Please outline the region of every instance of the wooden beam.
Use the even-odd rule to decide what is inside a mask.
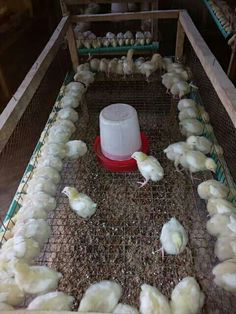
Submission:
[[[229,64],[227,72],[228,77],[232,80],[235,80],[236,76],[236,34],[232,36],[232,37],[228,42],[228,43],[231,47],[231,55]]]
[[[2,89],[4,96],[7,100],[8,100],[10,96],[10,92],[5,79],[4,73],[3,73],[1,65],[0,66],[0,89]]]
[[[111,13],[107,14],[87,15],[73,15],[72,18],[72,22],[80,22],[84,21],[88,22],[93,21],[97,22],[102,21],[112,21],[133,20],[139,20],[152,18],[165,19],[177,19],[179,15],[179,10],[157,10],[155,11],[131,12],[129,13]]]
[[[70,53],[72,63],[74,71],[76,71],[79,64],[78,53],[77,48],[76,41],[73,29],[71,23],[68,28],[67,35],[66,35],[68,43],[68,45]]]
[[[142,3],[147,2],[151,3],[153,0],[121,0],[96,0],[95,3],[103,3],[101,4],[109,3],[111,4],[115,2],[118,3]],[[65,4],[68,5],[73,5],[88,4],[94,1],[88,0],[64,0]]]
[[[44,49],[39,56],[33,65],[23,81],[11,99],[2,113],[0,117],[0,152],[2,151],[7,142],[14,130],[16,126],[26,109],[32,99],[42,80],[46,72],[54,58],[58,50],[67,30],[69,23],[69,16],[62,18],[56,29]]]
[[[184,30],[186,35],[190,42],[207,75],[213,86],[218,96],[227,112],[235,127],[236,127],[236,90],[234,86],[225,73],[217,60],[210,50],[195,26],[192,21],[190,17],[186,11],[181,11],[179,18],[181,24]]]
[[[179,20],[178,19],[177,28],[176,41],[175,58],[176,62],[177,60],[181,60],[183,55],[184,42],[185,34],[182,26]]]

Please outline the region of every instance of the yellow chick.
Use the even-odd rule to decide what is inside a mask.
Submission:
[[[185,142],[179,142],[171,144],[165,149],[164,148],[164,152],[169,160],[171,160],[175,162],[175,166],[177,171],[179,171],[178,166],[178,164],[180,156],[189,150],[192,149],[192,146]]]
[[[153,55],[150,61],[147,61],[143,63],[139,66],[140,73],[146,76],[146,77],[147,82],[151,74],[155,72],[157,69],[161,67],[162,61],[162,56],[159,54],[157,53]]]
[[[189,94],[190,92],[190,86],[187,82],[183,81],[179,81],[177,82],[172,85],[170,90],[172,95],[175,97],[178,96],[179,100],[180,99],[184,96]]]
[[[138,184],[141,184],[141,188],[147,184],[149,180],[156,182],[162,179],[164,175],[164,171],[158,160],[152,156],[148,156],[145,154],[141,152],[135,152],[131,157],[136,160],[138,168],[140,172],[145,179],[145,181],[143,182],[138,182]]]
[[[100,62],[100,60],[96,58],[94,58],[90,60],[90,67],[91,71],[96,72],[100,71],[99,70]]]
[[[108,68],[109,60],[104,58],[102,58],[99,65],[99,72],[101,72],[107,74],[108,72]]]
[[[186,108],[180,111],[178,115],[179,120],[181,121],[185,119],[197,118],[199,116],[198,111],[196,108],[188,107],[190,108]]]
[[[181,134],[187,137],[191,136],[192,135],[200,135],[203,133],[204,127],[203,123],[202,123],[196,119],[185,119],[179,122]]]
[[[172,314],[198,314],[202,308],[204,303],[205,296],[204,296],[203,292],[201,292],[199,285],[196,280],[192,277],[186,277],[183,279],[177,284],[172,292],[171,297],[171,306]]]
[[[93,312],[106,313],[110,313],[114,310],[118,303],[122,293],[122,289],[120,285],[113,281],[104,280],[94,284],[89,287],[86,291],[80,303],[78,310],[80,312]]]
[[[236,258],[236,234],[235,232],[235,236],[225,236],[220,235],[217,239],[215,246],[214,252],[216,257],[221,261],[227,260],[229,259]]]
[[[167,298],[156,288],[147,284],[143,284],[141,287],[140,300],[140,313],[143,314],[171,314],[171,309]]]
[[[92,201],[91,198],[86,195],[82,193],[80,193],[73,187],[65,187],[62,192],[64,194],[69,198],[69,204],[72,210],[74,210],[77,214],[83,218],[89,218],[96,212],[97,204]]]
[[[167,91],[166,91],[168,94],[173,85],[181,80],[181,78],[178,74],[174,73],[166,73],[160,77],[162,77],[162,84],[166,87]]]
[[[116,70],[118,65],[118,60],[119,59],[115,58],[111,60],[110,61],[108,65],[108,76],[109,78],[112,74],[116,74]]]
[[[3,302],[13,306],[21,305],[25,298],[25,294],[24,293],[19,287],[17,284],[15,279],[13,278],[1,278],[0,281],[0,298],[1,302]]]
[[[181,99],[178,103],[177,107],[179,111],[181,111],[187,108],[190,108],[197,109],[197,105],[195,101],[191,99],[185,98],[183,99]]]
[[[221,287],[227,291],[234,293],[236,292],[236,259],[230,259],[218,264],[213,268],[212,272],[214,276],[214,280],[215,284]]]
[[[130,75],[134,74],[135,70],[135,66],[132,58],[133,58],[134,51],[133,49],[129,49],[127,53],[127,55],[123,62],[123,68],[124,76],[129,75]]]
[[[62,274],[48,267],[44,266],[30,266],[25,263],[21,261],[16,261],[14,265],[14,271],[16,283],[20,288],[23,292],[30,294],[43,294],[57,289],[59,279],[62,277]]]
[[[236,214],[236,207],[230,202],[224,199],[220,198],[210,198],[209,200],[208,198],[207,207],[208,213],[212,216],[216,214],[222,214],[227,215]]]
[[[221,198],[225,199],[227,196],[229,192],[229,188],[225,185],[222,183],[212,179],[203,182],[198,185],[197,191],[200,198],[207,200],[213,198]]]
[[[5,303],[2,303],[1,301],[0,306],[0,311],[13,311],[14,309],[12,306]]]
[[[90,71],[80,71],[76,73],[74,77],[74,80],[77,81],[84,83],[87,87],[88,86],[94,82],[94,79],[95,73],[94,73]]]
[[[33,299],[29,304],[27,308],[29,310],[53,311],[70,311],[72,307],[72,304],[74,300],[74,298],[62,292],[56,291],[54,292],[50,292],[46,294],[42,295],[39,296]]]
[[[119,303],[115,308],[112,313],[113,314],[139,314],[139,312],[135,307],[125,304]]]
[[[203,136],[197,136],[191,135],[193,136],[189,136],[186,141],[193,149],[202,152],[204,154],[209,154],[211,151],[213,143],[205,137]]]
[[[208,233],[214,236],[218,236],[221,235],[225,236],[232,237],[236,236],[236,215],[229,215],[231,216],[219,214],[214,214],[207,223],[207,229]]]

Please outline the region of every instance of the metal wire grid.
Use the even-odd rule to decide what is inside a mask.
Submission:
[[[62,83],[68,66],[67,58],[65,52],[60,50],[54,60],[47,72],[40,86],[19,122],[17,126],[0,156],[0,216],[3,218],[9,206],[25,169],[33,151],[47,120]]]
[[[203,101],[205,107],[210,116],[210,122],[213,127],[215,135],[219,143],[224,149],[224,157],[232,176],[235,181],[236,179],[236,166],[235,162],[236,150],[236,130],[225,109],[215,91],[202,66],[200,62],[192,48],[189,42],[186,39],[185,46],[185,54],[187,63],[190,67],[199,88],[199,92]]]
[[[232,313],[236,310],[233,297],[214,285],[212,281],[211,271],[216,261],[213,250],[214,246],[214,239],[207,234],[205,227],[207,218],[204,202],[200,201],[189,177],[176,172],[172,163],[166,159],[162,151],[171,142],[181,139],[175,117],[171,117],[171,101],[169,96],[164,94],[164,88],[156,81],[149,84],[142,82],[117,82],[107,81],[94,83],[87,93],[87,100],[90,116],[88,124],[84,127],[86,119],[81,115],[75,138],[83,139],[89,146],[89,150],[85,157],[74,162],[66,163],[62,172],[62,181],[58,189],[57,199],[58,207],[49,219],[52,230],[52,234],[38,262],[55,268],[63,274],[59,289],[73,295],[78,303],[87,287],[96,281],[107,279],[114,279],[120,282],[123,287],[122,302],[139,305],[138,299],[141,285],[145,282],[156,286],[169,297],[172,290],[179,280],[186,276],[193,276],[197,279],[206,295],[206,301],[202,313]],[[130,103],[138,109],[141,128],[147,135],[150,141],[150,153],[158,158],[164,168],[165,176],[163,180],[157,183],[151,183],[143,189],[138,189],[137,181],[141,179],[140,174],[136,172],[124,174],[109,173],[98,164],[93,149],[93,144],[98,131],[98,116],[100,109],[107,105],[116,102]],[[177,217],[189,233],[189,243],[187,248],[180,256],[166,256],[164,262],[157,251],[160,247],[159,238],[162,225],[173,216]],[[68,206],[68,200],[59,193],[65,185],[74,186],[80,191],[86,193],[98,203],[98,209],[95,215],[87,221],[79,218]],[[209,174],[199,176],[202,181],[207,178]],[[172,101],[172,107],[177,105]],[[175,125],[169,123],[175,121]]]

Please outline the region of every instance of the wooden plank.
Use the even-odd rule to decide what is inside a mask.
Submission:
[[[184,42],[185,34],[182,26],[179,20],[178,19],[177,28],[176,42],[175,57],[176,61],[179,60],[181,60],[183,55]]]
[[[106,3],[111,4],[115,2],[116,3],[137,3],[148,2],[150,3],[154,0],[114,0],[97,0],[94,2],[99,3]],[[88,4],[92,2],[91,0],[64,0],[65,4],[68,5],[73,5]]]
[[[2,113],[0,117],[0,153],[4,147],[14,130],[18,122],[29,104],[41,82],[45,74],[56,54],[59,48],[60,44],[64,37],[68,27],[69,23],[69,17],[63,17],[57,27],[46,46],[37,59],[33,65],[23,81],[11,99]]]
[[[68,45],[70,53],[72,63],[74,71],[76,71],[79,64],[78,54],[76,42],[74,33],[71,23],[68,28],[67,35],[66,35],[68,43]]]
[[[231,37],[231,38],[228,42],[228,43],[231,47],[232,51],[231,50],[231,55],[229,64],[227,72],[227,74],[231,80],[235,80],[236,76],[236,34]]]
[[[186,11],[181,11],[179,18],[181,24],[184,30],[186,35],[190,42],[206,73],[214,88],[218,96],[229,115],[235,127],[236,127],[236,90],[234,86],[225,73],[219,63],[214,56],[193,23],[190,17]]]
[[[4,96],[7,99],[7,101],[10,96],[10,92],[6,82],[5,77],[2,70],[1,65],[0,66],[0,89],[2,89]]]
[[[91,15],[73,15],[72,18],[72,22],[76,22],[87,21],[85,22],[95,21],[99,22],[100,21],[111,21],[132,20],[138,20],[151,18],[166,19],[177,19],[179,15],[179,10],[157,10],[155,11],[145,11],[139,12],[119,13],[115,13]]]

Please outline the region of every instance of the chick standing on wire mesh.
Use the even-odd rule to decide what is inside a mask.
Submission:
[[[156,70],[161,68],[162,66],[162,56],[159,54],[154,54],[152,57],[151,61],[147,61],[143,63],[139,66],[139,70],[141,74],[145,75],[146,77],[147,83],[149,80],[150,75],[156,71]]]
[[[118,303],[122,293],[122,289],[120,285],[113,281],[104,280],[94,284],[89,287],[86,291],[81,301],[79,306],[78,311],[83,312],[91,312],[110,313],[114,310]]]
[[[207,203],[207,209],[210,216],[212,216],[216,214],[222,214],[227,215],[236,214],[236,207],[230,202],[224,199],[220,198],[210,198]]]
[[[214,214],[207,223],[207,232],[213,236],[217,236],[222,235],[230,237],[235,237],[236,235],[236,215],[230,214],[232,215]]]
[[[152,156],[149,156],[141,152],[135,152],[131,157],[136,160],[138,168],[145,180],[144,182],[138,182],[138,184],[141,184],[141,187],[145,186],[148,182],[150,180],[156,182],[162,179],[164,175],[164,171],[158,160]]]
[[[181,111],[187,108],[190,108],[197,109],[197,105],[195,101],[191,99],[185,98],[183,99],[181,99],[178,103],[177,107],[179,111]]]
[[[124,76],[129,75],[130,75],[134,74],[135,70],[135,67],[134,62],[132,58],[133,58],[134,51],[133,49],[129,49],[127,53],[126,59],[125,57],[123,63],[123,68]]]
[[[91,198],[84,194],[77,191],[76,188],[72,187],[65,187],[62,192],[64,194],[69,198],[69,204],[72,210],[74,210],[77,214],[83,218],[89,218],[96,212],[97,204],[92,201]]]
[[[7,278],[1,278],[0,283],[0,298],[1,302],[3,302],[13,306],[16,306],[22,304],[22,303],[25,299],[25,294],[20,288],[16,282],[15,278],[11,277]]]
[[[223,198],[223,199],[227,198],[227,197],[229,193],[229,188],[225,185],[222,183],[212,179],[210,179],[199,184],[197,190],[199,197],[206,200],[213,198]]]
[[[167,254],[176,255],[182,253],[186,246],[188,241],[188,237],[186,232],[184,228],[176,218],[171,218],[168,222],[163,225],[160,237],[160,241],[162,245],[161,251],[162,253],[162,257],[164,257],[164,250]]]
[[[69,141],[65,144],[66,152],[66,157],[70,159],[70,160],[74,160],[85,155],[87,151],[87,146],[83,141],[79,140],[71,140],[73,141]]]
[[[218,264],[213,268],[212,272],[214,276],[214,280],[215,284],[221,287],[227,291],[234,293],[236,292],[236,259],[230,259]]]
[[[164,153],[165,153],[168,159],[174,161],[175,163],[176,170],[178,170],[178,168],[177,168],[180,156],[189,150],[192,149],[192,146],[185,142],[179,142],[171,144],[165,149],[164,148]]]
[[[181,134],[187,137],[191,136],[192,135],[201,135],[203,132],[204,128],[204,124],[199,121],[200,120],[194,119],[185,119],[179,122],[180,130]]]
[[[162,80],[162,84],[167,88],[166,93],[169,93],[170,90],[173,85],[178,82],[181,81],[181,77],[178,74],[174,73],[165,73],[165,74],[161,76]]]

